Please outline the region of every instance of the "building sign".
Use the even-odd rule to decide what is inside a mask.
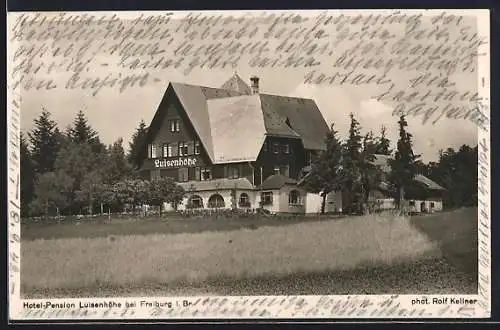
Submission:
[[[154,160],[155,168],[166,168],[187,167],[192,167],[196,166],[197,162],[197,158],[177,158],[179,159],[172,160],[160,159],[162,160],[158,159]]]

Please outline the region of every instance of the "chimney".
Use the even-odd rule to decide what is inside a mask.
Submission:
[[[259,77],[255,76],[253,76],[250,78],[251,84],[252,94],[258,94],[259,92]]]

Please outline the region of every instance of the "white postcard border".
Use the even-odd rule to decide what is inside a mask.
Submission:
[[[21,258],[20,239],[21,234],[19,185],[20,165],[19,153],[21,93],[8,84],[7,131],[8,179],[7,183],[8,209],[8,295],[9,316],[11,320],[72,320],[99,319],[103,320],[146,319],[248,319],[299,318],[303,319],[354,318],[487,318],[491,313],[491,230],[490,133],[479,129],[479,167],[478,172],[483,190],[479,195],[478,219],[479,233],[479,295],[424,295],[302,296],[175,297],[171,297],[56,299],[34,299],[24,300],[20,298],[20,262]],[[479,53],[486,52],[485,56],[479,57],[478,84],[484,113],[490,118],[490,59],[489,44],[483,46]],[[489,36],[489,10],[467,10],[467,14],[482,16],[478,20],[479,34]],[[11,76],[13,64],[12,57],[13,46],[11,41],[7,46],[9,82],[17,78]],[[443,299],[443,304],[412,305],[412,300],[426,298],[430,301]],[[75,308],[43,308],[47,304],[74,304]],[[93,308],[86,304],[96,304],[108,302],[108,308]],[[156,307],[155,302],[170,302],[173,307]],[[477,300],[476,304],[460,303],[460,299]],[[463,13],[463,10],[447,10],[447,12]],[[24,308],[25,304],[42,307]],[[145,304],[141,305],[141,301],[152,303],[154,305]],[[432,10],[418,12],[432,14]],[[135,307],[127,307],[127,304],[135,303]],[[7,20],[12,22],[12,12]],[[129,12],[122,15],[137,15]],[[488,172],[481,171],[482,165]],[[8,39],[11,31],[7,31]],[[120,304],[119,308],[112,304]]]

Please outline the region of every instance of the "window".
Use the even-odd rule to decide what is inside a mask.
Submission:
[[[179,171],[179,182],[185,182],[189,181],[188,170],[188,168],[179,168],[178,173]]]
[[[279,143],[275,142],[274,144],[273,142],[273,152],[276,154],[280,153],[279,152]]]
[[[209,168],[204,168],[202,169],[201,170],[201,181],[204,181],[211,180],[212,176],[211,173],[211,169]]]
[[[198,195],[192,195],[189,199],[187,204],[187,208],[192,209],[199,208],[203,208],[203,202],[202,198]]]
[[[228,178],[232,178],[233,179],[239,178],[239,170],[238,166],[229,166],[228,171]]]
[[[200,181],[201,179],[201,171],[200,167],[195,167],[195,180]]]
[[[409,206],[415,206],[415,201],[409,201]]]
[[[157,158],[157,150],[156,145],[152,144],[151,147],[151,158]]]
[[[163,157],[173,157],[173,148],[172,144],[164,144],[163,147]]]
[[[289,204],[292,205],[301,205],[301,199],[300,192],[297,190],[291,190],[289,194]]]
[[[283,153],[288,154],[290,153],[290,147],[288,143],[286,144],[284,144],[283,147]]]
[[[274,173],[275,175],[279,175],[280,173],[280,167],[279,166],[275,166],[274,169]]]
[[[283,165],[279,167],[279,172],[280,174],[285,176],[288,177],[290,176],[289,169],[289,165]]]
[[[186,142],[179,142],[178,146],[179,152],[179,156],[184,156],[188,155],[188,143]]]
[[[268,150],[268,144],[266,140],[263,145],[263,151],[267,152]]]
[[[244,193],[243,192],[240,196],[239,201],[239,206],[242,207],[250,207],[250,202],[248,194]]]
[[[180,120],[178,119],[174,119],[169,121],[170,131],[173,132],[179,132],[180,130]]]
[[[220,208],[225,206],[225,203],[223,197],[219,194],[215,194],[211,196],[208,201],[208,207],[211,208]]]
[[[148,154],[148,158],[152,158],[152,145],[150,144],[148,144],[147,150]]]
[[[195,155],[199,155],[201,151],[200,141],[195,141],[194,150]]]
[[[273,193],[271,192],[262,192],[261,197],[261,201],[262,205],[272,205],[273,203]]]

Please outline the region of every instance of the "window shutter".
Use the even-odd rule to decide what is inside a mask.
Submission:
[[[189,141],[188,144],[188,155],[193,155],[194,153],[194,141]]]
[[[228,178],[229,174],[228,169],[228,165],[225,165],[224,168],[224,178]]]
[[[200,167],[195,167],[195,180],[200,181],[201,179],[201,171]]]
[[[152,145],[150,144],[148,144],[148,158],[152,158]]]

